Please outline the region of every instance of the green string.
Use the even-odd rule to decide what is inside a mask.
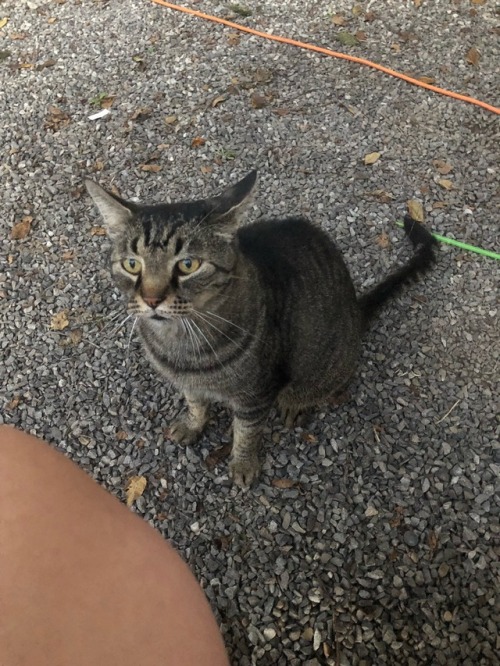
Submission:
[[[471,251],[484,256],[495,259],[500,260],[500,254],[492,251],[481,248],[459,241],[443,236],[433,233],[432,236],[437,240],[450,245],[455,246],[468,251]],[[396,221],[395,224],[400,227],[404,228],[404,224],[400,221]]]

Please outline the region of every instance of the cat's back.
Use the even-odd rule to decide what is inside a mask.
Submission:
[[[259,268],[261,272],[274,274],[286,278],[309,266],[323,263],[344,265],[340,254],[330,237],[321,229],[306,219],[299,217],[293,217],[284,219],[272,219],[255,222],[240,229],[238,233],[239,248],[243,255]]]

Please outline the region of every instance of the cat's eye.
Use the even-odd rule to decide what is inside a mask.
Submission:
[[[122,261],[122,266],[124,270],[133,275],[138,275],[142,269],[141,262],[136,259],[132,258],[127,258]]]
[[[190,257],[187,257],[177,262],[177,267],[180,272],[185,275],[191,274],[198,270],[202,262],[198,259]]]

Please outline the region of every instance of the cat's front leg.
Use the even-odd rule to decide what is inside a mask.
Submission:
[[[258,476],[261,468],[259,453],[263,427],[269,411],[268,405],[257,413],[243,410],[236,410],[233,422],[233,443],[229,466],[229,475],[233,482],[243,488],[249,487]]]
[[[169,428],[169,434],[172,440],[179,444],[186,446],[195,442],[202,432],[208,420],[210,402],[192,394],[185,393],[187,409]]]

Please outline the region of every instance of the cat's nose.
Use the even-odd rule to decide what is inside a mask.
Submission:
[[[153,297],[143,297],[144,302],[152,308],[155,310],[162,301],[162,298],[151,296]]]

